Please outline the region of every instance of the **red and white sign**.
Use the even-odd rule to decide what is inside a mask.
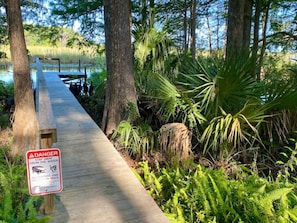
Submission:
[[[61,163],[61,153],[59,149],[55,148],[50,148],[52,149],[31,150],[26,153],[27,174],[28,180],[29,192],[32,196],[37,195],[43,195],[47,194],[58,193],[63,190],[62,176]]]

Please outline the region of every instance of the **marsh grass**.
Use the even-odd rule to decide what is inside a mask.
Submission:
[[[27,45],[29,55],[31,59],[30,63],[35,63],[35,59],[36,57],[45,58],[60,58],[61,63],[64,64],[77,64],[79,60],[83,63],[86,64],[95,64],[97,59],[101,57],[100,56],[97,52],[95,48],[91,47],[85,47],[81,49],[77,48],[71,48],[63,46],[33,46],[29,45],[28,47]],[[8,58],[4,59],[0,59],[0,68],[3,67],[5,68],[10,63],[11,59],[11,57],[8,46],[6,47],[2,46],[0,51],[2,51],[6,53]],[[53,61],[54,64],[57,61]]]
[[[88,63],[93,64],[94,60],[97,55],[96,54],[92,48],[86,48],[81,50],[77,48],[62,47],[42,46],[28,46],[29,53],[32,58],[38,57],[43,58],[60,58],[61,62],[61,63],[66,64],[74,63],[78,63],[79,60],[83,61],[84,63]]]

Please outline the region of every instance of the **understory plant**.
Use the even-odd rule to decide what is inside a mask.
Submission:
[[[203,167],[199,165],[195,165],[190,168],[175,167],[173,168],[159,168],[153,171],[149,166],[147,162],[140,163],[141,170],[141,174],[135,173],[144,186],[169,218],[171,222],[185,222],[190,223],[195,222],[199,223],[210,222],[220,222],[228,223],[232,222],[269,223],[273,222],[278,223],[287,222],[297,222],[297,202],[296,185],[279,181],[270,181],[253,174],[239,170],[231,176],[226,175],[223,169],[216,170]]]
[[[296,102],[297,94],[295,90],[296,82],[286,78],[272,79],[268,74],[259,81],[253,75],[253,68],[251,59],[238,57],[227,59],[217,57],[213,58],[199,57],[194,61],[189,59],[180,58],[182,66],[179,67],[179,75],[160,69],[156,66],[151,70],[146,70],[149,60],[142,64],[143,72],[136,72],[137,88],[140,96],[139,109],[143,119],[152,129],[156,130],[169,123],[184,123],[192,133],[192,143],[197,151],[205,156],[209,156],[216,160],[223,154],[234,153],[241,162],[248,163],[253,162],[255,150],[262,162],[268,162],[268,158],[275,161],[279,152],[287,143],[287,139],[297,127],[297,121],[296,117],[297,107]],[[129,150],[128,137],[130,143],[138,144],[141,135],[136,136],[136,123],[128,124],[124,122],[121,126],[121,132],[124,133],[124,127],[131,128],[125,132],[134,135],[129,138],[126,133],[122,136],[118,134]],[[166,62],[171,57],[167,56],[162,59]]]
[[[122,121],[115,130],[111,137],[112,139],[113,140],[118,142],[119,146],[124,148],[128,153],[130,155],[134,157],[140,158],[144,154],[150,155],[154,147],[155,143],[155,133],[152,129],[151,126],[144,122],[140,123],[137,125],[130,124],[132,123],[128,121]]]
[[[37,196],[34,197],[29,195],[27,186],[26,173],[26,168],[24,164],[12,161],[8,159],[8,148],[0,148],[1,159],[0,162],[0,222],[5,223],[42,223],[49,222],[50,218],[48,217],[42,217],[38,216],[38,208],[42,202],[41,198]]]
[[[10,115],[10,111],[12,104],[10,105],[8,105],[8,101],[11,100],[12,100],[13,96],[14,89],[13,88],[13,84],[8,84],[8,85],[2,81],[0,81],[0,132],[2,128],[3,129],[4,129],[9,126],[10,126],[10,119],[9,121]]]
[[[194,62],[185,63],[180,78],[180,83],[183,88],[183,92],[187,93],[188,97],[193,98],[207,121],[203,123],[200,129],[202,132],[201,141],[205,152],[217,153],[221,150],[229,150],[244,151],[257,147],[262,150],[273,150],[271,141],[275,143],[284,141],[290,132],[295,130],[291,127],[296,126],[294,117],[290,122],[286,122],[288,116],[282,115],[296,112],[296,104],[297,94],[295,90],[296,82],[285,78],[281,78],[281,75],[285,77],[284,73],[279,74],[279,79],[271,79],[267,73],[260,81],[254,77],[250,58],[239,57],[227,59],[217,58],[199,58]],[[270,144],[265,143],[266,136],[269,135]]]
[[[296,176],[297,158],[297,143],[295,139],[290,139],[291,142],[293,142],[293,150],[291,147],[287,146],[286,145],[285,150],[280,154],[284,157],[282,158],[284,159],[277,161],[277,165],[279,165],[279,171],[277,177],[279,180],[283,180],[288,183],[289,182],[293,182],[297,180]]]

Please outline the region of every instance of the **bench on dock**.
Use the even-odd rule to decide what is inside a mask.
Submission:
[[[53,143],[57,142],[57,130],[56,123],[54,117],[50,99],[44,76],[39,58],[36,58],[36,110],[39,128],[40,143],[39,148],[44,149],[51,148]],[[45,214],[50,214],[54,212],[54,194],[44,195],[44,210]]]

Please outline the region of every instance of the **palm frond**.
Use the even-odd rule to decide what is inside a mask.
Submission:
[[[273,110],[284,110],[282,109],[296,110],[297,108],[296,99],[297,101],[297,93],[296,88],[295,86],[288,83],[287,85],[281,85],[283,84],[277,85],[267,85],[264,90],[265,90],[263,98],[264,102],[270,104]]]
[[[201,137],[201,141],[203,142],[204,146],[204,153],[208,152],[211,147],[215,151],[221,148],[222,150],[227,148],[222,148],[223,144],[231,149],[235,149],[240,150],[246,147],[246,145],[251,145],[255,140],[261,144],[261,139],[259,135],[257,126],[259,122],[263,121],[265,117],[262,113],[258,112],[258,116],[253,116],[249,117],[249,114],[244,112],[246,112],[245,108],[250,107],[246,105],[240,112],[234,115],[227,113],[221,108],[222,115],[213,118],[205,129]]]
[[[219,107],[221,107],[229,113],[234,114],[238,112],[249,100],[258,101],[260,104],[260,99],[259,95],[260,89],[260,85],[250,76],[250,65],[249,60],[245,61],[239,61],[216,59],[212,60],[199,58],[196,62],[191,65],[187,72],[181,74],[179,83],[183,86],[188,94],[192,96],[196,101],[200,103],[203,114],[210,119],[218,115]]]
[[[165,70],[165,62],[169,55],[170,50],[173,44],[165,31],[159,31],[155,28],[151,28],[147,30],[141,30],[142,34],[141,37],[138,33],[138,37],[134,45],[135,51],[134,55],[137,63],[139,65],[139,69],[143,70],[144,69],[149,69],[155,72],[158,71],[160,72]]]
[[[164,119],[164,122],[168,122],[169,120],[177,122],[182,122],[188,124],[191,129],[202,123],[206,121],[205,117],[202,115],[199,104],[194,102],[188,95],[184,93],[179,89],[167,78],[161,75],[157,74],[150,74],[148,78],[150,80],[149,83],[147,93],[150,98],[158,101],[158,113],[161,114]]]

